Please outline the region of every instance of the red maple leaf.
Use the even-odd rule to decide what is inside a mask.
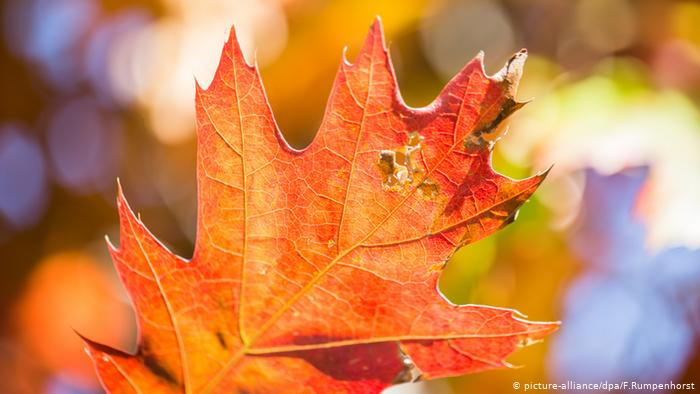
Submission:
[[[481,56],[468,63],[431,105],[418,109],[406,107],[400,96],[379,21],[373,26],[354,64],[342,61],[319,132],[310,146],[298,152],[285,142],[272,115],[257,69],[246,63],[233,33],[225,46],[214,80],[206,90],[197,87],[198,183],[198,218],[195,253],[189,261],[170,253],[133,214],[120,190],[118,200],[121,233],[119,250],[110,245],[113,260],[136,309],[139,326],[138,352],[132,355],[86,340],[104,387],[111,392],[235,392],[258,393],[309,392],[377,392],[394,382],[450,376],[504,366],[504,359],[518,347],[539,339],[556,329],[557,323],[528,322],[517,317],[512,310],[484,306],[451,304],[436,290],[440,271],[455,249],[491,234],[512,221],[517,210],[543,180],[544,174],[516,182],[493,171],[489,160],[500,122],[521,105],[513,97],[526,54],[519,51],[495,77],[485,76]]]

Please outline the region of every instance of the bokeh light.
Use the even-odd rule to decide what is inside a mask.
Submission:
[[[489,55],[484,61],[494,69],[510,57],[517,49],[515,33],[507,14],[499,2],[483,0],[471,1],[446,1],[433,1],[424,19],[421,34],[424,50],[430,62],[443,78],[449,79],[459,71],[467,61],[483,50]]]
[[[16,54],[26,59],[39,69],[41,77],[57,89],[71,90],[80,78],[80,59],[76,55],[81,43],[81,38],[86,34],[97,15],[99,9],[97,2],[90,0],[8,0],[5,5],[4,20],[5,29],[4,34],[8,47]]]
[[[284,47],[287,32],[286,21],[280,5],[272,1],[250,0],[239,1],[211,0],[193,2],[181,0],[170,0],[165,2],[166,16],[146,24],[131,15],[114,28],[106,27],[104,33],[113,46],[106,48],[107,64],[97,70],[107,74],[103,76],[120,96],[137,98],[139,104],[148,110],[149,121],[153,131],[159,140],[166,143],[177,143],[192,137],[194,120],[194,82],[195,78],[204,86],[209,84],[217,64],[223,41],[227,38],[229,29],[235,24],[238,38],[250,62],[255,60],[264,65],[275,58]],[[97,44],[101,50],[105,46]]]
[[[644,247],[645,230],[641,222],[635,218],[634,206],[648,171],[642,167],[606,177],[589,170],[581,215],[572,241],[574,250],[590,265],[581,276],[576,279],[563,297],[564,313],[562,319],[567,322],[553,342],[548,364],[552,372],[559,380],[573,379],[582,382],[626,379],[650,383],[677,380],[692,354],[697,330],[698,302],[700,298],[700,252],[679,248],[653,252]]]
[[[619,59],[601,64],[596,75],[563,86],[540,100],[535,101],[514,117],[513,128],[519,132],[503,142],[503,150],[512,160],[533,161],[540,168],[555,162],[552,178],[583,168],[592,167],[606,174],[611,174],[632,166],[649,165],[650,174],[643,219],[649,227],[648,242],[651,247],[678,246],[700,247],[700,211],[696,209],[700,196],[700,182],[684,179],[700,168],[700,114],[695,103],[685,96],[674,91],[656,91],[644,78],[644,66],[633,60]]]
[[[55,109],[49,118],[47,130],[47,144],[54,178],[58,183],[75,191],[92,192],[101,190],[112,185],[116,176],[116,166],[121,154],[121,128],[119,119],[111,117],[101,111],[94,99],[88,98],[79,98],[66,103]]]
[[[10,226],[20,229],[33,225],[41,218],[47,199],[47,178],[45,162],[41,149],[35,138],[28,135],[27,131],[13,125],[0,126],[0,166],[3,170],[0,174],[0,214]]]
[[[76,332],[119,346],[124,346],[129,335],[131,317],[128,306],[119,300],[114,281],[99,267],[92,257],[78,252],[63,252],[48,257],[40,263],[27,282],[26,287],[16,307],[16,318],[20,339],[43,367],[56,373],[56,381],[47,383],[57,392],[61,392],[60,386],[93,389],[98,388],[90,359],[85,357],[84,345]]]

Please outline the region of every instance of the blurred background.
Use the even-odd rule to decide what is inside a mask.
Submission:
[[[0,7],[0,393],[99,393],[100,387],[74,330],[127,351],[134,348],[134,316],[106,252],[104,234],[117,240],[116,177],[120,178],[131,204],[162,242],[184,257],[192,255],[195,219],[194,76],[205,87],[211,79],[229,28],[234,23],[249,60],[255,51],[271,103],[286,137],[298,148],[310,142],[319,124],[344,45],[353,59],[375,15],[381,15],[404,97],[411,106],[428,105],[445,83],[480,50],[485,50],[487,72],[496,72],[512,53],[525,46],[530,52],[518,98],[537,98],[509,120],[510,132],[495,147],[495,168],[509,176],[524,177],[555,164],[552,173],[512,225],[497,234],[459,251],[441,278],[441,288],[453,302],[513,307],[535,320],[563,320],[563,328],[543,343],[521,350],[509,359],[521,369],[503,370],[391,389],[393,393],[513,392],[512,382],[582,382],[633,380],[641,382],[700,382],[700,3],[690,1],[400,0],[393,1],[251,0],[3,0]]]

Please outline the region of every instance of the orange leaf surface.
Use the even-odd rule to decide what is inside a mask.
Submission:
[[[489,161],[500,121],[520,106],[513,98],[526,54],[521,50],[492,78],[485,75],[480,56],[468,64],[427,108],[408,108],[401,99],[378,19],[353,64],[342,60],[319,132],[310,147],[297,152],[285,142],[276,124],[256,68],[246,63],[232,30],[211,86],[196,91],[198,150],[198,219],[195,252],[190,261],[169,252],[130,210],[120,188],[118,200],[121,232],[119,249],[111,247],[113,260],[137,311],[140,330],[138,351],[133,356],[86,339],[103,386],[110,392],[164,393],[169,392],[263,393],[330,392],[378,392],[390,384],[419,377],[429,379],[473,372],[507,365],[504,360],[511,352],[556,330],[557,324],[524,321],[511,310],[484,306],[451,304],[437,291],[437,281],[444,264],[457,247],[479,240],[508,224],[544,178],[544,173],[518,182],[494,172]]]

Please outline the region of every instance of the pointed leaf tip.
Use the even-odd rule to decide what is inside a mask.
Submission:
[[[97,342],[89,338],[82,334],[78,331],[72,327],[73,332],[85,343],[85,347],[90,357],[94,356],[95,352],[98,352],[125,357],[129,356],[128,354],[120,350],[114,348],[110,346]]]
[[[376,17],[370,28],[370,31],[367,38],[367,42],[371,42],[375,44],[380,42],[382,46],[385,50],[385,42],[383,26],[381,19],[378,15]]]
[[[122,204],[126,203],[126,200],[124,194],[123,187],[121,183],[120,178],[117,178],[117,196],[116,201],[118,209]]]
[[[117,193],[117,206],[121,208],[122,207],[128,209],[126,210],[131,210],[130,206],[125,195],[125,193],[123,187],[120,182],[118,182]]]
[[[540,172],[536,175],[542,178],[542,180],[543,182],[552,170],[555,164],[553,162],[548,168]]]
[[[237,34],[236,30],[235,25],[231,25],[229,29],[229,33],[227,41],[226,40],[227,43],[232,42],[237,42]]]
[[[386,61],[388,56],[388,51],[385,42],[383,29],[381,20],[378,16],[371,25],[361,48],[353,62],[350,62],[347,57],[347,45],[343,49],[342,57],[343,63],[347,66],[351,66],[371,60],[373,63],[377,58],[377,56],[383,57],[382,61]],[[380,52],[376,50],[380,48]]]
[[[493,76],[494,80],[500,81],[502,83],[506,85],[506,92],[510,98],[514,98],[523,72],[524,65],[528,56],[528,51],[524,48],[514,54],[497,73]]]
[[[371,25],[370,29],[374,32],[379,33],[381,34],[383,29],[381,17],[378,15],[376,15]]]
[[[223,49],[222,58],[225,52],[230,52],[233,62],[240,62],[244,65],[249,68],[253,68],[253,63],[248,62],[248,61],[244,55],[240,43],[235,25],[232,25],[229,31],[228,39],[225,43]]]

